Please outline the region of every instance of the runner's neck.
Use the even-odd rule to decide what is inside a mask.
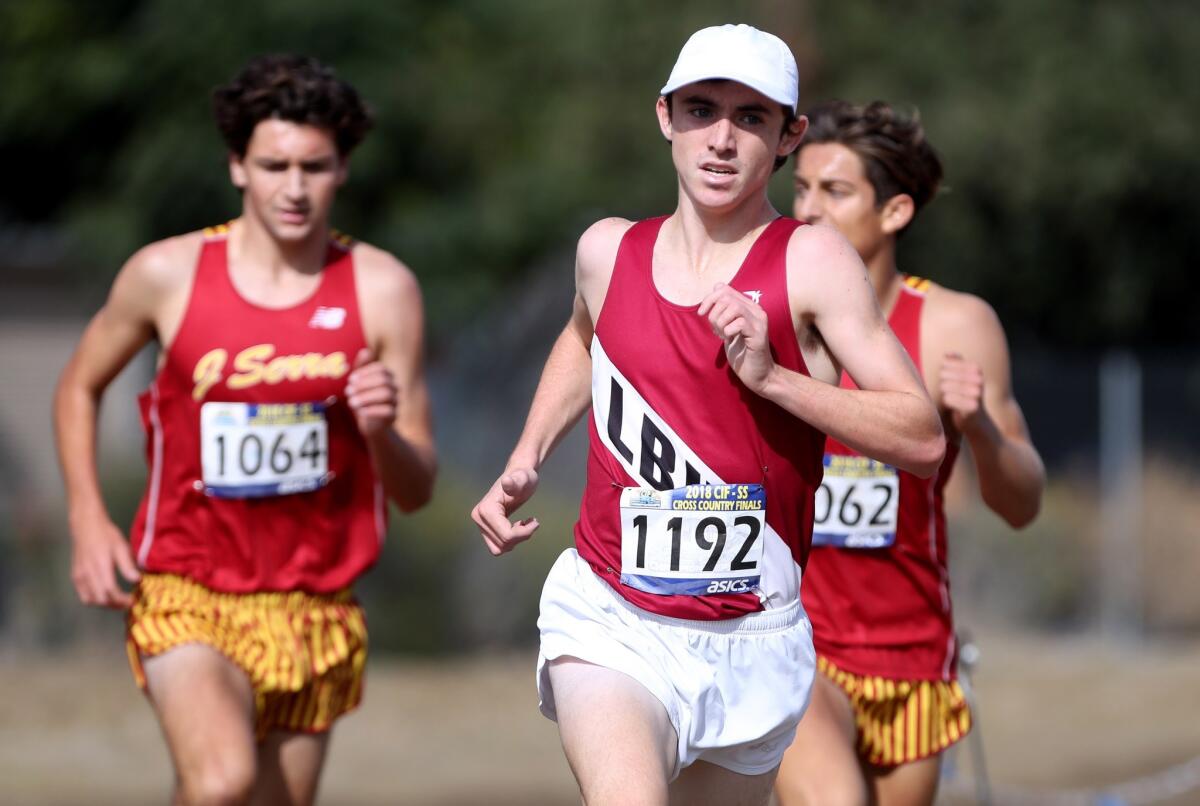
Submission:
[[[231,264],[235,263],[244,271],[276,280],[287,274],[310,276],[316,275],[324,268],[330,235],[328,226],[314,227],[312,234],[303,241],[296,243],[284,243],[277,240],[251,216],[244,215],[232,222],[229,239],[229,259]]]
[[[753,206],[743,205],[729,212],[717,214],[702,212],[682,198],[676,212],[664,222],[660,238],[679,259],[681,264],[689,267],[697,275],[703,275],[711,266],[727,266],[731,261],[739,265],[765,227],[779,216],[764,195],[760,203]]]

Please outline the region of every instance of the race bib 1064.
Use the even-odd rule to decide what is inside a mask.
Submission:
[[[206,494],[224,498],[250,498],[285,495],[315,490],[328,483],[328,430],[324,406],[318,403],[254,404],[223,402],[206,402],[200,410],[202,480]]]
[[[884,548],[893,545],[896,538],[899,492],[899,479],[895,468],[867,457],[826,454],[824,458],[824,478],[816,493],[812,545],[856,549]]]
[[[654,594],[704,595],[748,593],[759,585],[765,518],[765,491],[761,484],[699,484],[661,491],[649,488],[623,488],[620,500],[622,535],[622,584]]]

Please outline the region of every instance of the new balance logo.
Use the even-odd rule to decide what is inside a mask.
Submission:
[[[316,308],[308,324],[310,328],[333,330],[340,329],[344,324],[346,317],[346,309],[339,307],[322,307]]]

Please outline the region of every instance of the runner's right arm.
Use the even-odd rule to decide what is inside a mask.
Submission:
[[[836,360],[857,383],[859,389],[840,389],[834,376],[829,383],[783,367],[774,361],[767,338],[767,317],[762,307],[722,283],[700,304],[699,314],[708,318],[717,336],[724,339],[731,366],[748,388],[857,451],[927,478],[934,473],[944,457],[945,441],[941,421],[913,365],[882,316],[861,261],[851,245],[830,226],[801,227],[793,234],[788,253],[788,287],[797,327],[815,328]]]
[[[164,261],[176,245],[153,244],[134,255],[119,272],[106,303],[91,320],[59,380],[54,401],[54,420],[57,448],[67,493],[69,527],[72,537],[72,581],[81,603],[122,609],[129,606],[131,599],[117,584],[114,566],[128,582],[136,582],[140,576],[124,535],[112,521],[102,498],[96,464],[97,412],[105,388],[156,334],[156,313],[172,290]]]
[[[530,537],[539,525],[535,517],[512,523],[509,516],[534,494],[538,481],[538,469],[561,440],[586,412],[591,402],[591,367],[590,348],[595,322],[604,300],[620,240],[630,223],[621,219],[606,219],[592,226],[580,239],[576,259],[576,293],[571,317],[555,342],[544,367],[523,431],[503,473],[472,511],[472,516],[488,549],[495,555],[503,554]]]

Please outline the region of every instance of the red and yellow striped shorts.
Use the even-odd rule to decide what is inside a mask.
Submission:
[[[127,620],[126,645],[134,677],[140,689],[147,686],[141,658],[156,656],[182,644],[201,643],[212,646],[247,674],[255,694],[256,732],[260,740],[273,730],[319,733],[328,730],[338,717],[354,709],[361,700],[367,648],[367,634],[364,613],[348,589],[331,595],[315,595],[297,591],[238,594],[216,592],[186,578],[168,574],[145,574],[137,586]]]
[[[817,662],[818,670],[848,694],[855,715],[859,755],[869,763],[881,766],[895,766],[935,755],[965,736],[971,727],[971,717],[964,693],[957,681],[889,679],[877,676],[861,676],[840,669],[822,655]]]

